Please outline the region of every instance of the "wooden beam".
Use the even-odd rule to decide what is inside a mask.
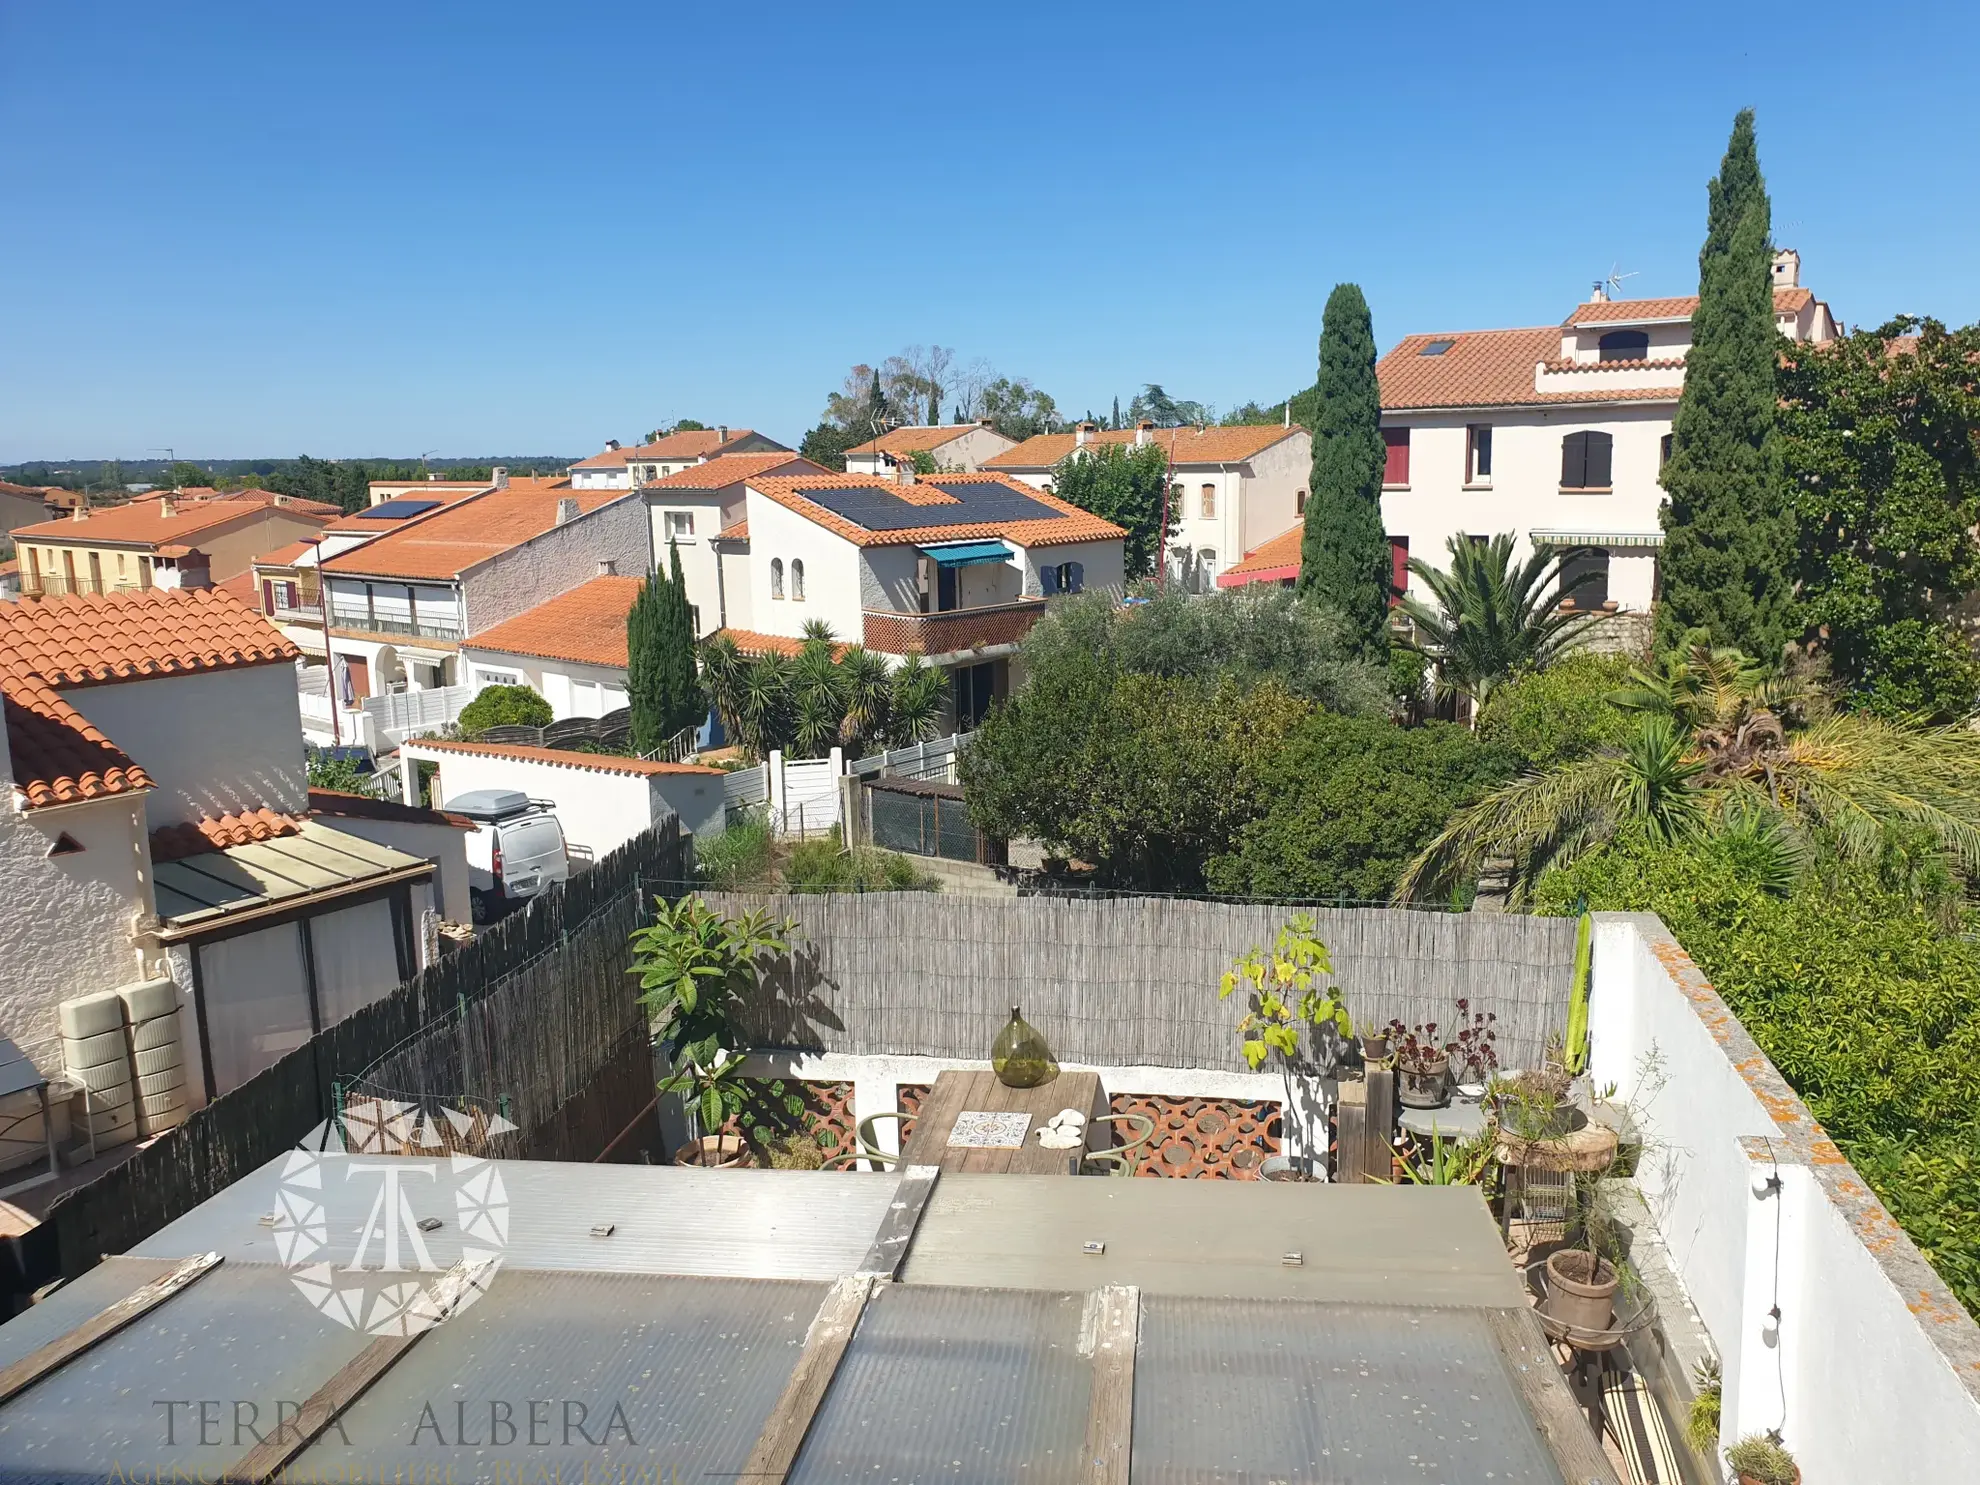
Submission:
[[[1093,1371],[1081,1477],[1082,1485],[1128,1485],[1131,1448],[1135,1360],[1138,1340],[1139,1290],[1133,1286],[1108,1286],[1090,1294],[1082,1324],[1081,1351],[1091,1351]]]
[[[1343,1183],[1361,1183],[1367,1180],[1366,1161],[1368,1122],[1367,1089],[1364,1082],[1342,1082],[1339,1086],[1337,1112],[1337,1168],[1332,1174],[1333,1181]],[[1287,1108],[1281,1125],[1289,1127],[1293,1110]]]
[[[74,1328],[0,1371],[0,1403],[10,1400],[62,1366],[123,1329],[205,1275],[224,1261],[216,1251],[184,1259],[169,1272],[144,1284]]]
[[[781,1485],[789,1473],[854,1332],[875,1282],[870,1275],[856,1274],[839,1279],[827,1295],[812,1322],[791,1377],[751,1451],[740,1478],[752,1485]]]
[[[1568,1485],[1621,1485],[1590,1423],[1580,1410],[1533,1310],[1525,1305],[1514,1308],[1485,1311],[1487,1322],[1535,1427],[1547,1445]]]
[[[1396,1128],[1395,1072],[1389,1067],[1374,1067],[1367,1070],[1365,1078],[1366,1119],[1363,1173],[1366,1180],[1392,1181],[1394,1177],[1392,1142]]]
[[[274,1435],[257,1445],[223,1473],[222,1480],[259,1485],[276,1477],[427,1332],[457,1312],[469,1296],[483,1287],[493,1267],[492,1262],[462,1260],[439,1277],[424,1295],[436,1318],[432,1324],[410,1334],[380,1337],[340,1368],[303,1403],[297,1415],[278,1427]]]
[[[896,1277],[940,1174],[939,1166],[915,1165],[902,1168],[893,1200],[883,1217],[859,1272],[889,1282]]]

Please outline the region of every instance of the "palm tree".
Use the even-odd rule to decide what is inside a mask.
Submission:
[[[839,742],[842,747],[855,754],[862,752],[866,741],[881,734],[886,725],[890,686],[889,670],[885,659],[859,646],[850,646],[842,653],[837,664],[839,675],[839,695],[843,705],[843,715],[839,724]]]
[[[895,746],[908,746],[932,736],[940,716],[946,683],[946,672],[927,666],[919,654],[911,654],[893,674],[888,708],[887,739]]]
[[[1404,597],[1401,607],[1418,634],[1411,646],[1434,660],[1439,694],[1459,693],[1481,706],[1500,683],[1525,670],[1542,668],[1610,616],[1602,611],[1574,611],[1568,601],[1599,578],[1595,572],[1562,581],[1561,566],[1582,549],[1562,551],[1540,544],[1522,564],[1513,564],[1514,535],[1502,533],[1482,543],[1460,533],[1449,539],[1450,568],[1446,573],[1417,558],[1407,564],[1432,592],[1435,608],[1414,597]]]
[[[1404,871],[1395,891],[1396,900],[1438,901],[1476,878],[1488,860],[1509,861],[1513,901],[1524,901],[1549,866],[1564,866],[1632,824],[1667,842],[1708,833],[1750,835],[1790,866],[1824,851],[1849,862],[1876,862],[1904,835],[1922,834],[1962,873],[1980,871],[1980,734],[1965,726],[1927,727],[1892,722],[1864,713],[1831,713],[1819,693],[1793,678],[1768,675],[1738,652],[1698,647],[1653,669],[1639,669],[1612,702],[1639,715],[1637,729],[1625,744],[1507,784],[1457,814]]]

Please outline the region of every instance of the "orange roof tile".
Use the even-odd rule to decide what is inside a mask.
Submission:
[[[1151,440],[1171,451],[1172,462],[1181,467],[1198,464],[1239,462],[1253,457],[1282,440],[1304,431],[1296,425],[1289,427],[1276,424],[1202,428],[1157,428],[1148,431]],[[1076,433],[1035,435],[983,464],[986,470],[1042,470],[1054,467],[1078,447]],[[1134,445],[1140,429],[1111,430],[1101,429],[1091,433],[1089,446]]]
[[[405,487],[428,488],[439,490],[471,490],[489,488],[489,480],[438,480],[408,479],[373,480],[368,482],[368,488],[387,488],[396,489]]]
[[[644,484],[643,490],[679,489],[693,491],[714,491],[762,476],[777,475],[793,476],[830,473],[824,466],[786,451],[721,455]]]
[[[1277,581],[1298,576],[1302,563],[1303,525],[1296,525],[1247,554],[1243,560],[1217,576],[1216,581],[1219,587],[1234,587],[1260,581]]]
[[[1579,304],[1561,324],[1570,327],[1586,325],[1688,320],[1695,314],[1699,303],[1697,295],[1646,299],[1593,301]],[[1773,290],[1775,313],[1796,313],[1813,299],[1812,291],[1802,287]]]
[[[559,501],[573,498],[584,515],[619,500],[638,498],[631,490],[577,490],[564,477],[514,478],[506,488],[480,493],[404,522],[368,543],[323,561],[323,570],[333,574],[357,574],[416,579],[448,579],[555,528]]]
[[[256,567],[292,567],[302,557],[314,550],[316,543],[309,541],[297,541],[252,559]]]
[[[708,636],[708,640],[727,639],[746,657],[772,653],[788,656],[796,656],[806,642],[801,638],[733,628],[723,628]],[[843,642],[834,642],[833,649],[835,659],[851,646]]]
[[[300,653],[296,646],[230,594],[214,588],[182,590],[149,590],[25,600],[0,607],[0,664],[63,688],[294,661]]]
[[[175,860],[300,833],[301,822],[294,817],[262,807],[251,811],[203,817],[195,822],[182,822],[152,831],[150,835],[151,854],[154,862]]]
[[[749,537],[749,522],[744,518],[723,529],[717,533],[716,540],[735,541],[747,541]]]
[[[397,801],[333,790],[313,788],[307,790],[310,814],[403,823],[439,825],[465,830],[476,829],[475,822],[467,816],[442,810],[409,805]]]
[[[248,571],[212,585],[215,590],[227,593],[248,608],[256,612],[260,612],[259,585],[253,573]]]
[[[172,515],[162,515],[163,499],[147,496],[120,506],[92,508],[84,521],[63,518],[19,528],[11,534],[15,537],[59,543],[80,543],[153,547],[175,543],[188,544],[196,533],[262,514],[268,508],[264,501],[232,498],[175,501]],[[291,513],[311,521],[322,519],[297,510]]]
[[[29,809],[64,804],[154,788],[154,783],[143,768],[46,684],[32,677],[8,673],[0,653],[0,711],[4,712],[15,786],[24,795]]]
[[[628,663],[626,620],[644,580],[636,576],[600,576],[473,636],[466,643],[466,648],[540,657],[624,669]]]
[[[435,509],[402,519],[385,521],[367,516],[366,512],[385,502],[376,502],[365,510],[349,513],[324,528],[324,534],[363,533],[377,535],[404,529],[413,521],[422,520],[443,509],[491,491],[495,488],[486,482],[470,484],[430,486],[422,485],[394,498],[409,500],[431,500],[436,502]],[[511,482],[516,486],[533,485],[536,481],[526,478]],[[563,476],[556,476],[555,481],[562,482]]]
[[[895,454],[937,449],[963,435],[977,430],[979,424],[965,424],[905,426],[891,430],[875,438],[849,448],[846,454],[883,453]]]
[[[524,745],[467,742],[426,738],[408,740],[404,746],[423,751],[428,750],[494,757],[503,757],[591,771],[649,776],[689,774],[720,775],[721,770],[701,765],[664,762],[601,754],[582,753]]]
[[[1559,358],[1560,329],[1552,326],[1502,330],[1417,334],[1406,337],[1377,363],[1383,409],[1390,410],[1594,402],[1649,402],[1677,400],[1681,388],[1590,390],[1542,393],[1535,390],[1535,366]],[[1436,355],[1423,355],[1427,345],[1448,341],[1448,348]],[[1599,366],[1576,366],[1577,370],[1600,370]]]
[[[635,459],[672,460],[686,458],[709,458],[732,445],[757,436],[754,429],[730,428],[725,439],[721,429],[688,430],[667,435],[650,444],[609,449],[571,465],[572,469],[618,468]]]
[[[806,517],[814,523],[859,546],[918,545],[932,541],[1003,537],[1024,545],[1110,540],[1124,536],[1123,528],[1011,477],[990,472],[933,476],[913,484],[901,484],[888,477],[865,475],[823,475],[750,481],[749,489]],[[870,530],[808,498],[808,491],[836,489],[872,490],[914,506],[929,507],[961,503],[936,487],[936,483],[990,483],[1010,488],[1055,512],[1052,517]]]
[[[346,514],[339,505],[298,496],[285,495],[258,488],[250,488],[232,492],[224,492],[186,489],[180,492],[178,498],[193,499],[197,504],[213,499],[224,499],[232,501],[251,501],[266,508],[277,508],[302,514],[323,516],[334,519]]]

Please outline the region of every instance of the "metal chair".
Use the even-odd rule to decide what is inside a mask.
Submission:
[[[882,1111],[870,1115],[859,1121],[856,1130],[857,1149],[827,1159],[821,1168],[828,1170],[855,1164],[860,1161],[869,1161],[879,1168],[891,1168],[900,1165],[901,1155],[882,1150],[877,1146],[874,1129],[877,1120],[890,1119],[903,1123],[914,1118],[914,1114],[897,1111]]]
[[[1097,1124],[1124,1124],[1141,1126],[1137,1135],[1122,1145],[1086,1152],[1081,1162],[1080,1173],[1119,1177],[1132,1176],[1134,1167],[1133,1153],[1152,1140],[1156,1127],[1156,1119],[1144,1113],[1128,1112],[1101,1116],[1088,1120],[1088,1129]]]

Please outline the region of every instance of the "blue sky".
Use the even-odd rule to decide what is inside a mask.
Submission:
[[[1966,88],[1980,59],[1980,6],[1836,3],[1619,6],[981,6],[393,3],[113,5],[0,1],[0,460],[147,455],[169,444],[183,457],[584,452],[681,416],[757,427],[795,443],[850,365],[931,340],[1035,381],[1075,413],[1150,381],[1224,409],[1310,383],[1321,304],[1339,279],[1364,285],[1383,346],[1412,331],[1554,322],[1615,264],[1631,296],[1691,291],[1709,177],[1738,106],[1755,106],[1779,241],[1802,250],[1805,281],[1855,324],[1915,310],[1960,323],[1980,319],[1980,157]]]

